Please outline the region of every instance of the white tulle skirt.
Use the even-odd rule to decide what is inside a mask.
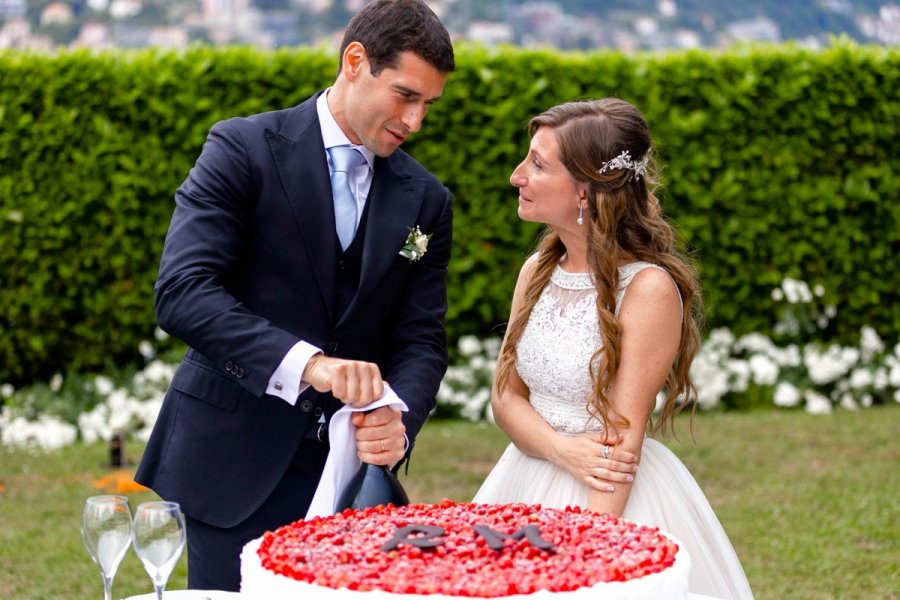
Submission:
[[[628,520],[656,527],[670,533],[686,547],[691,557],[690,592],[725,599],[753,599],[751,589],[732,545],[705,496],[686,467],[665,445],[651,438],[646,438],[642,449],[640,466],[623,516]],[[587,506],[588,488],[569,473],[544,460],[525,455],[510,444],[475,496],[474,501],[488,503],[523,502],[557,508],[568,506]]]

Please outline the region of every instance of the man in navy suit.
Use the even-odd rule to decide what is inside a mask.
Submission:
[[[443,323],[446,310],[446,272],[450,256],[452,221],[450,192],[399,147],[407,136],[418,131],[429,105],[441,96],[447,75],[456,67],[449,35],[434,13],[420,0],[374,0],[349,22],[342,45],[339,71],[333,86],[293,108],[220,122],[211,129],[199,159],[176,194],[176,206],[165,245],[156,286],[158,324],[190,346],[175,375],[135,478],[166,499],[179,502],[187,518],[189,588],[238,590],[240,550],[246,541],[305,515],[320,478],[328,451],[327,421],[344,404],[362,407],[381,396],[386,381],[410,409],[404,415],[387,407],[355,415],[357,452],[364,462],[395,466],[404,458],[431,409],[448,361]],[[346,171],[356,215],[347,220],[337,215],[332,193],[333,147],[354,147],[366,160]],[[427,239],[427,249],[410,258],[399,251],[416,237],[417,227]],[[339,238],[336,229],[349,224],[350,237]]]

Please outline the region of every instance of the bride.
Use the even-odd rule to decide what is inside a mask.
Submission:
[[[697,275],[677,251],[674,231],[664,219],[654,189],[651,138],[644,118],[634,106],[616,98],[556,105],[530,121],[530,151],[509,179],[519,190],[519,217],[549,226],[537,250],[523,264],[514,293],[509,324],[498,362],[491,403],[496,421],[512,441],[474,498],[476,502],[528,502],[554,507],[577,505],[664,529],[686,546],[692,561],[690,592],[722,598],[752,598],[750,587],[729,540],[700,488],[682,463],[664,445],[644,435],[668,427],[694,390],[688,370],[700,344],[695,314],[700,314]],[[666,396],[657,420],[652,417],[659,389],[665,389]]]

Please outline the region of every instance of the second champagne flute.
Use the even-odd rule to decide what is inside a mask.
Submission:
[[[158,600],[162,599],[166,583],[182,552],[186,540],[184,520],[178,503],[160,501],[143,503],[138,506],[134,518],[134,537],[133,542],[136,553],[143,564],[153,583]]]

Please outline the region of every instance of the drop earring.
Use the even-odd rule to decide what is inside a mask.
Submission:
[[[579,209],[578,214],[577,221],[576,221],[578,225],[583,225],[583,206],[579,204]]]

